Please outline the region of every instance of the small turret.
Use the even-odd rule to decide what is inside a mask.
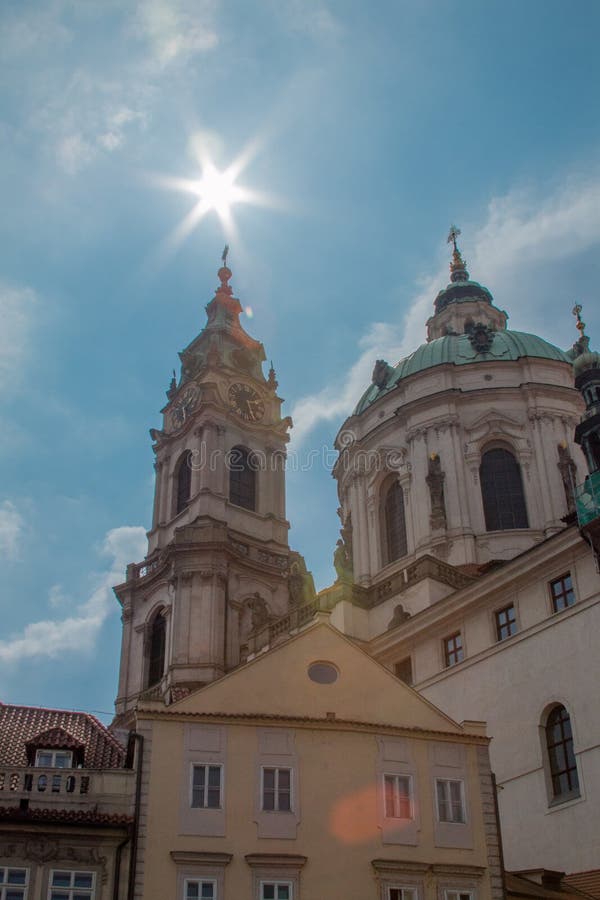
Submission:
[[[583,533],[593,547],[596,554],[600,556],[600,354],[589,350],[589,339],[585,333],[585,324],[581,318],[582,307],[578,303],[572,310],[577,319],[577,326],[580,336],[575,346],[580,350],[573,363],[576,388],[580,391],[587,406],[575,431],[575,440],[581,447],[585,456],[589,473],[583,484],[576,486],[576,505],[578,522]]]

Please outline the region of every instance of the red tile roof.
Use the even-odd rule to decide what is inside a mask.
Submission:
[[[596,898],[600,898],[600,869],[569,874],[563,880],[570,886],[586,893]]]
[[[92,769],[113,768],[120,768],[124,766],[125,758],[125,749],[99,720],[88,713],[4,704],[0,703],[0,764],[5,765],[24,766],[28,764],[26,745],[31,744],[52,748],[57,746],[58,730],[65,732],[69,740],[69,748],[84,745],[84,767]]]
[[[18,807],[0,807],[0,820],[8,821],[43,822],[47,824],[84,824],[128,826],[134,822],[132,815],[101,813],[93,809],[87,810],[73,810],[61,808],[31,808],[24,811]]]

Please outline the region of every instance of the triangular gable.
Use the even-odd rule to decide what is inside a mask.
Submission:
[[[59,749],[82,750],[85,745],[61,727],[55,727],[42,732],[32,737],[26,742],[26,746],[31,747],[49,749]]]
[[[463,729],[419,694],[398,679],[332,626],[321,622],[315,625],[215,682],[209,684],[169,707],[171,712],[196,714],[261,715],[324,719],[331,713],[339,720],[386,725],[401,728],[415,728],[461,734]],[[339,671],[338,679],[332,684],[317,684],[308,677],[308,667],[315,662],[329,662]]]

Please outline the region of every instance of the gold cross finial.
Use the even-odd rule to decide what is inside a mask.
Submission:
[[[454,248],[454,252],[458,252],[457,244],[455,239],[461,234],[461,230],[454,225],[451,225],[447,239],[447,243],[452,243]]]
[[[576,318],[576,327],[579,331],[581,336],[584,337],[585,325],[581,317],[582,305],[580,304],[576,304],[573,308],[572,313]]]
[[[227,259],[229,252],[229,246],[230,245],[226,244],[223,251],[221,258],[224,266],[228,265],[227,264]]]

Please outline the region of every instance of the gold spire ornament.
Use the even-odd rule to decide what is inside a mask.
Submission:
[[[447,243],[453,243],[453,249],[452,260],[450,264],[451,282],[469,281],[469,274],[466,268],[466,262],[462,257],[461,253],[457,245],[456,239],[461,234],[461,230],[454,225],[451,225],[447,239]]]
[[[576,319],[576,327],[579,332],[579,338],[572,347],[578,357],[589,350],[589,338],[585,333],[586,323],[581,319],[582,305],[576,303],[572,310],[572,314]]]

